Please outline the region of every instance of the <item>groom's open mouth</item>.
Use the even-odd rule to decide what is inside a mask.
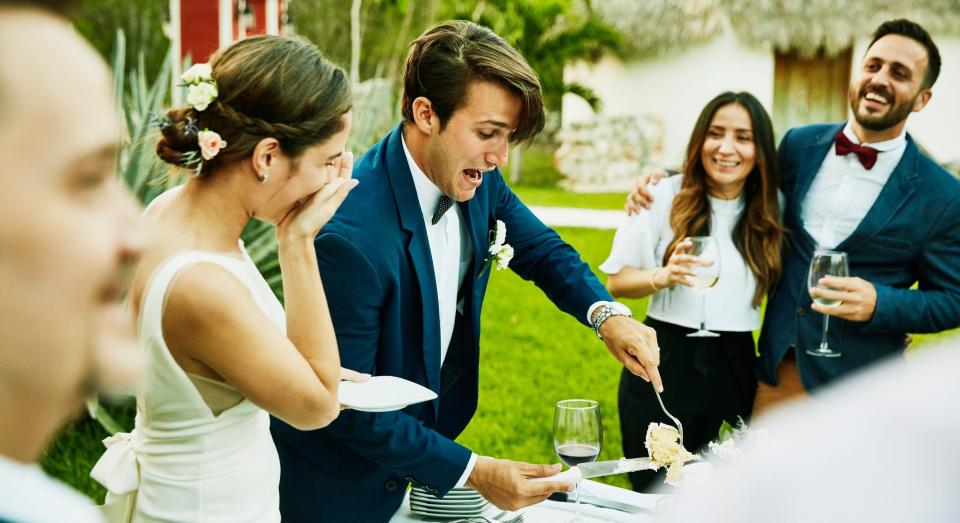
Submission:
[[[474,187],[478,187],[482,182],[483,176],[483,172],[478,169],[467,168],[462,171],[464,177],[468,184]]]

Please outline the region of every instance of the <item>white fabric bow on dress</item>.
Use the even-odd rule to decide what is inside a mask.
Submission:
[[[134,434],[123,432],[106,438],[102,441],[107,449],[90,472],[90,476],[104,486],[110,493],[120,496],[137,490],[140,482],[139,467],[137,461],[137,444]]]

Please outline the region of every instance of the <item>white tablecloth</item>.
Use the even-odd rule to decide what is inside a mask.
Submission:
[[[581,489],[600,498],[618,501],[646,508],[655,511],[659,500],[664,499],[664,495],[642,494],[589,480],[581,483]],[[524,514],[524,523],[556,523],[568,520],[572,517],[573,503],[556,502],[548,500],[522,510]],[[628,523],[646,523],[654,521],[652,515],[646,514],[632,514],[616,510],[602,508],[583,504],[581,512],[594,520]],[[411,513],[408,500],[406,497],[401,507],[390,521],[392,523],[420,523],[442,520],[431,519]]]

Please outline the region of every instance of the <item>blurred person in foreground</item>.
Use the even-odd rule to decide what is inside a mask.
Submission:
[[[683,176],[672,177],[652,188],[656,198],[650,209],[627,218],[617,231],[609,258],[598,268],[610,275],[606,286],[615,297],[651,298],[645,323],[656,330],[662,347],[660,373],[672,385],[662,393],[663,400],[684,427],[684,445],[694,453],[714,439],[723,421],[735,426],[739,419],[749,420],[757,387],[753,369],[756,358],[752,331],[760,328],[760,306],[767,293],[780,277],[783,232],[778,195],[779,177],[772,124],[762,104],[750,93],[723,92],[705,105],[693,129],[687,149]],[[672,423],[664,414],[651,387],[625,369],[621,374],[618,399],[624,454],[627,458],[646,456],[645,435],[651,422]],[[697,272],[703,265],[719,264],[714,288],[703,296],[693,285]],[[629,473],[634,490],[643,491],[662,480],[663,472],[645,471]],[[714,259],[693,256],[691,238],[709,236],[718,244]]]
[[[542,91],[536,74],[514,48],[489,29],[467,21],[446,21],[427,30],[413,43],[404,69],[403,122],[365,153],[355,169],[360,184],[315,241],[320,273],[329,285],[328,294],[342,362],[360,371],[402,377],[435,390],[439,398],[394,412],[377,413],[346,411],[326,429],[304,433],[277,419],[272,428],[282,462],[281,509],[285,521],[379,522],[388,520],[400,505],[410,482],[439,497],[458,486],[472,487],[498,507],[514,509],[541,501],[554,491],[572,487],[566,483],[529,481],[558,472],[560,467],[479,456],[454,440],[473,418],[479,400],[480,311],[493,266],[508,268],[537,285],[557,307],[600,334],[611,356],[661,389],[655,333],[616,304],[575,250],[533,215],[511,190],[501,173],[510,143],[531,140],[543,127]],[[530,321],[518,307],[519,321]]]
[[[758,345],[760,356],[755,371],[760,381],[753,415],[784,401],[804,394],[886,357],[903,353],[905,334],[936,332],[960,327],[960,182],[921,151],[905,128],[909,115],[925,109],[942,66],[938,48],[926,30],[916,23],[902,19],[885,22],[878,27],[847,92],[852,119],[843,123],[811,125],[788,130],[779,147],[781,187],[785,197],[784,224],[790,232],[784,256],[784,275],[770,294]],[[842,303],[832,307],[813,303],[806,281],[812,255],[817,248],[847,252],[851,277],[824,277],[813,295]],[[842,355],[826,358],[806,353],[819,345],[825,315],[830,315],[829,346]],[[635,209],[650,199],[643,176],[628,201],[628,210]]]
[[[133,348],[132,324],[120,302],[126,289],[128,266],[137,259],[137,205],[114,175],[120,132],[112,98],[110,74],[104,62],[64,19],[26,3],[0,2],[0,156],[5,160],[0,175],[0,400],[0,520],[10,522],[97,522],[100,518],[87,499],[44,475],[35,464],[60,427],[80,411],[87,395],[130,387],[138,372],[136,352]]]
[[[906,359],[895,358],[825,389],[812,401],[799,401],[770,413],[765,419],[766,434],[739,449],[742,453],[682,486],[657,521],[667,523],[809,523],[869,522],[874,523],[951,523],[960,520],[960,445],[960,410],[955,407],[960,394],[960,335],[927,345]]]

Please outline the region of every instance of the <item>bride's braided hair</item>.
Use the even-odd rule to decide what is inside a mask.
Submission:
[[[203,164],[200,176],[208,176],[220,166],[249,157],[259,141],[268,137],[277,139],[285,155],[296,158],[309,147],[321,143],[342,129],[345,122],[342,116],[352,108],[349,82],[344,72],[326,60],[315,46],[303,39],[273,36],[258,36],[239,41],[211,56],[212,77],[216,80],[219,92],[217,99],[201,112],[189,106],[169,110],[156,149],[158,156],[168,163],[178,166],[193,168],[184,164],[199,153],[196,131],[206,129],[216,131],[229,145],[216,156]]]

